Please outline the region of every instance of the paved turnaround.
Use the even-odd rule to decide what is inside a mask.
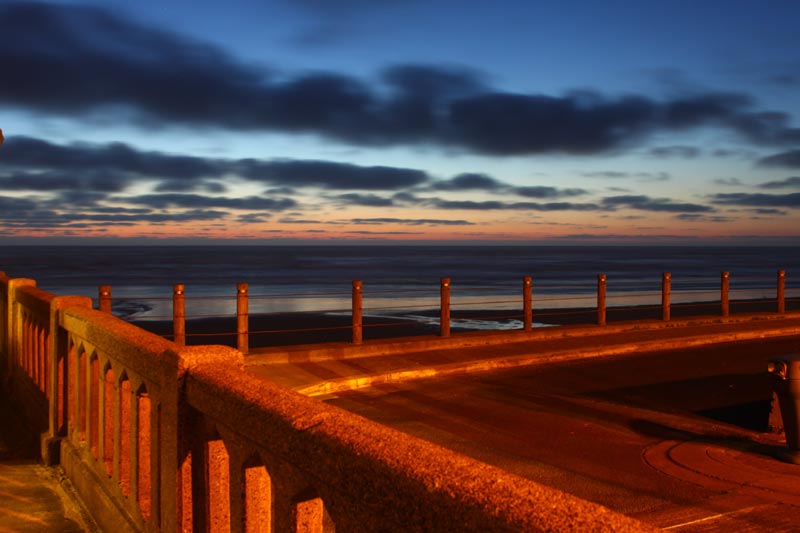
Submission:
[[[771,356],[800,351],[800,316],[770,320],[755,316],[723,321],[717,318],[698,319],[675,328],[661,323],[616,325],[611,335],[608,328],[558,328],[510,345],[469,339],[462,348],[431,349],[435,344],[422,339],[406,341],[406,348],[425,347],[417,352],[386,344],[387,356],[375,345],[366,348],[371,357],[358,357],[357,349],[339,350],[333,357],[317,350],[262,353],[252,356],[247,370],[366,417],[666,529],[680,531],[797,531],[800,520],[800,467],[775,458],[786,448],[783,435],[767,432],[772,387],[765,363]]]

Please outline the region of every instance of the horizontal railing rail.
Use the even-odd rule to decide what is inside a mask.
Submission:
[[[172,312],[127,317],[143,327],[155,331],[181,345],[211,340],[235,346],[246,354],[251,347],[336,341],[361,344],[366,331],[369,338],[432,334],[443,336],[470,330],[517,329],[530,330],[534,327],[570,324],[596,324],[637,318],[671,320],[673,312],[685,318],[694,312],[727,316],[732,312],[784,312],[798,307],[800,285],[787,285],[785,271],[779,269],[776,279],[753,275],[732,278],[726,271],[716,278],[708,276],[685,276],[677,280],[665,271],[660,279],[612,280],[601,274],[594,283],[542,281],[527,276],[519,283],[498,283],[490,285],[468,281],[452,284],[444,277],[438,287],[366,288],[361,280],[353,281],[350,293],[337,289],[282,292],[250,294],[246,283],[239,283],[235,296],[205,295],[187,296],[184,284],[174,285],[172,297],[147,297],[165,310],[172,301]],[[102,285],[97,307],[108,312],[113,311],[110,285]],[[112,299],[123,307],[138,300],[133,296],[116,297]]]

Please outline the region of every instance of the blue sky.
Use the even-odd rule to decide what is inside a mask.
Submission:
[[[7,139],[0,151],[0,241],[88,239],[279,242],[412,241],[571,243],[796,243],[800,226],[800,51],[796,26],[800,11],[797,2],[591,2],[321,1],[226,1],[0,2],[0,68],[0,125]]]

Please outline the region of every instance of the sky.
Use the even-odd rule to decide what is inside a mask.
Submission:
[[[539,2],[531,0],[230,0],[221,3],[190,0],[0,1],[0,124],[6,140],[0,148],[0,243],[118,242],[125,243],[311,243],[766,244],[793,245],[800,242],[800,5],[795,1],[579,1]]]

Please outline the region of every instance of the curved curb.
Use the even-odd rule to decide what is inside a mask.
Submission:
[[[736,332],[688,337],[672,341],[662,339],[658,340],[622,344],[596,348],[578,349],[470,361],[399,370],[375,374],[367,374],[325,381],[317,384],[295,388],[296,391],[308,396],[319,396],[361,389],[380,384],[393,383],[400,383],[412,380],[446,376],[469,373],[478,373],[553,362],[598,357],[681,349],[728,342],[769,338],[800,334],[800,326],[776,330]]]

